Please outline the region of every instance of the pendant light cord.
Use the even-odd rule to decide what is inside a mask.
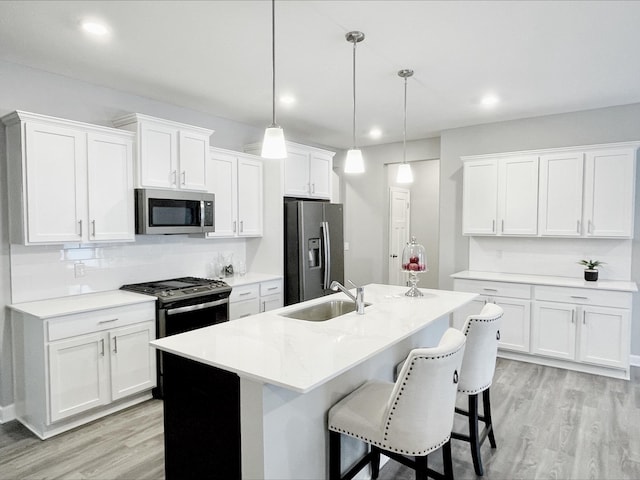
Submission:
[[[356,48],[357,42],[354,37],[353,44],[353,124],[352,128],[353,136],[353,142],[352,142],[354,151],[356,148]]]
[[[406,133],[407,111],[407,77],[405,77],[404,80],[404,115],[403,138],[403,163],[406,163]]]
[[[277,125],[276,120],[276,114],[275,85],[276,85],[275,80],[275,0],[272,0],[272,124],[273,126]]]

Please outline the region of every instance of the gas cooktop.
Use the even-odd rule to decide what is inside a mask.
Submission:
[[[230,286],[224,282],[219,280],[194,277],[180,277],[182,278],[171,279],[133,284],[123,285],[120,289],[139,293],[157,296],[161,300],[165,299],[168,300],[213,294],[230,294],[231,290]]]

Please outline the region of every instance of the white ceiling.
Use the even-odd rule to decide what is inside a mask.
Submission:
[[[431,137],[446,129],[475,124],[640,102],[640,27],[640,1],[383,1],[277,0],[276,5],[277,94],[292,93],[299,100],[292,107],[278,106],[278,121],[289,134],[334,147],[350,147],[352,132],[352,45],[344,39],[347,31],[362,30],[367,38],[357,46],[357,143],[362,146],[402,140],[403,104],[403,81],[396,72],[407,67],[416,71],[408,84],[407,139]],[[267,0],[204,1],[0,1],[0,58],[261,127],[271,122],[271,2]],[[81,19],[92,16],[108,23],[113,31],[107,40],[88,39],[78,28]],[[493,110],[480,107],[480,97],[492,91],[503,100]],[[382,138],[373,141],[365,134],[375,125],[384,131]]]

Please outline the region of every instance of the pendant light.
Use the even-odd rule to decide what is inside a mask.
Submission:
[[[356,147],[356,47],[357,43],[363,41],[365,37],[364,33],[357,31],[351,31],[345,35],[347,41],[353,43],[353,129],[352,127],[353,137],[352,148],[347,153],[345,161],[344,170],[345,173],[362,173],[365,171],[363,158],[361,150]]]
[[[283,128],[276,123],[276,104],[275,81],[275,0],[272,0],[272,122],[270,126],[266,128],[263,141],[261,156],[265,158],[278,159],[287,158],[287,153]]]
[[[398,168],[396,182],[401,184],[412,183],[413,181],[413,174],[410,166],[406,161],[406,130],[407,108],[407,79],[413,75],[413,70],[407,69],[403,69],[398,72],[398,76],[404,79],[404,114],[403,137],[403,161]]]

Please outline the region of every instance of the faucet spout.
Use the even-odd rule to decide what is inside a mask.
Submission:
[[[364,309],[365,305],[364,298],[364,287],[360,286],[356,286],[356,294],[355,296],[345,287],[337,281],[333,281],[330,285],[330,289],[334,291],[338,291],[339,290],[348,296],[352,300],[353,300],[356,306],[356,314],[364,314]]]

